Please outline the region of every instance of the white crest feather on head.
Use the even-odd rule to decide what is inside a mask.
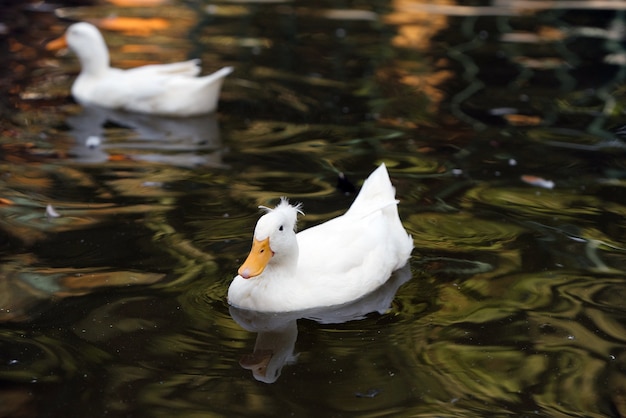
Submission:
[[[300,202],[295,205],[291,205],[287,197],[281,197],[280,203],[273,208],[270,208],[266,206],[260,205],[259,208],[263,210],[267,213],[269,213],[277,210],[281,211],[285,210],[286,211],[291,211],[291,210],[295,211],[296,224],[294,222],[294,231],[296,228],[297,218],[297,214],[305,215],[301,209],[303,204]]]

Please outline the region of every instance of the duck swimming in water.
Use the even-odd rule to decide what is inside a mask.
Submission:
[[[239,308],[267,312],[286,312],[341,304],[355,300],[373,291],[383,284],[393,272],[406,264],[413,248],[413,240],[403,227],[398,214],[395,192],[383,163],[365,181],[360,192],[346,213],[319,225],[296,233],[297,214],[302,213],[300,205],[291,205],[284,197],[274,209],[264,208],[267,212],[258,220],[254,233],[252,249],[229,287],[228,300],[230,304]]]
[[[71,89],[72,95],[79,103],[135,112],[167,116],[186,117],[215,112],[224,78],[233,71],[233,67],[225,67],[210,75],[197,77],[200,71],[199,60],[192,60],[167,64],[148,65],[125,70],[111,67],[108,48],[99,30],[92,23],[80,22],[70,26],[63,37],[48,44],[48,49],[57,49],[67,46],[77,55],[81,64],[81,70]]]

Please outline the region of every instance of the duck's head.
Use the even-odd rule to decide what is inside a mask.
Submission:
[[[247,279],[260,275],[269,264],[295,265],[298,257],[298,249],[296,237],[296,226],[298,213],[303,213],[300,209],[301,205],[291,206],[286,198],[281,198],[281,202],[273,209],[261,207],[267,211],[258,221],[255,229],[252,248],[247,258],[238,271],[240,276]]]
[[[92,67],[97,69],[101,68],[105,68],[109,66],[109,59],[108,50],[105,41],[97,27],[87,22],[80,22],[70,25],[63,36],[52,41],[47,44],[46,48],[50,50],[56,50],[69,47],[78,57],[81,62],[83,69]]]

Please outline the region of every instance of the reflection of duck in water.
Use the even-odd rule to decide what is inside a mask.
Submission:
[[[96,105],[108,108],[151,114],[185,117],[209,113],[215,111],[224,78],[233,71],[232,67],[225,67],[212,74],[202,77],[196,77],[200,71],[198,60],[156,65],[148,65],[126,70],[110,67],[109,53],[105,42],[99,30],[91,24],[82,22],[71,25],[67,30],[65,36],[49,44],[48,49],[58,49],[67,45],[79,58],[82,70],[72,86],[72,94],[76,100],[82,104]]]
[[[267,383],[273,383],[278,379],[284,365],[295,363],[297,356],[294,352],[298,333],[297,320],[301,318],[313,320],[322,324],[341,323],[361,319],[366,315],[373,312],[384,313],[389,309],[399,287],[411,278],[411,272],[409,263],[402,268],[394,272],[389,280],[373,292],[353,302],[332,307],[317,308],[294,312],[280,313],[259,312],[241,309],[231,306],[230,313],[234,320],[246,330],[258,333],[253,353],[243,356],[239,364],[244,368],[251,370],[255,379]]]
[[[286,322],[279,327],[275,329],[264,331],[258,333],[254,348],[253,353],[245,355],[240,359],[240,365],[245,369],[251,370],[255,379],[265,383],[274,383],[279,377],[284,365],[295,363],[297,357],[294,353],[295,344],[297,339],[298,332],[296,319]]]
[[[413,247],[412,239],[403,227],[398,214],[395,192],[384,163],[369,176],[352,205],[344,215],[296,234],[295,229],[299,206],[291,206],[285,199],[276,207],[260,218],[255,228],[253,244],[250,254],[231,283],[228,294],[229,303],[240,308],[270,312],[282,312],[342,304],[355,300],[376,289],[386,281],[392,272],[406,264]]]
[[[70,152],[77,162],[104,162],[110,158],[110,149],[114,147],[118,152],[122,149],[144,150],[149,152],[134,152],[132,158],[138,160],[166,163],[181,166],[205,165],[210,166],[221,166],[221,141],[218,120],[215,114],[186,118],[173,118],[120,111],[94,106],[84,105],[79,113],[68,116],[67,123],[70,128],[69,134],[75,138],[76,144]],[[104,136],[106,124],[129,129],[128,136],[130,140],[109,144]]]

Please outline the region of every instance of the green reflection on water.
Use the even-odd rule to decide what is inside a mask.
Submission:
[[[525,230],[515,224],[493,220],[479,219],[468,213],[448,214],[422,214],[410,216],[407,222],[410,226],[410,231],[417,239],[420,244],[430,249],[451,250],[494,250],[501,249],[513,241]]]
[[[599,199],[593,196],[582,195],[565,190],[540,190],[533,188],[495,188],[491,186],[480,188],[475,188],[467,194],[468,203],[483,203],[515,212],[519,211],[526,215],[556,217],[562,221],[588,215],[597,214],[603,205]]]

